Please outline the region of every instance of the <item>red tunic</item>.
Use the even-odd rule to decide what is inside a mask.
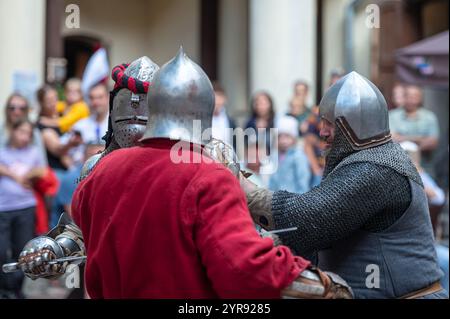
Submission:
[[[173,141],[158,138],[149,142],[146,146],[117,150],[105,157],[85,180],[81,182],[74,195],[72,206],[74,220],[81,227],[87,249],[86,284],[89,295],[96,298],[279,298],[281,290],[290,284],[310,263],[306,260],[294,256],[286,246],[273,247],[272,239],[263,239],[257,234],[247,208],[245,196],[237,180],[228,170],[218,163],[174,163],[169,156]]]

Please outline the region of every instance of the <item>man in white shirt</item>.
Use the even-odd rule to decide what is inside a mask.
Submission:
[[[109,102],[108,90],[105,84],[99,83],[91,88],[89,92],[90,108],[90,117],[81,120],[74,125],[73,131],[80,133],[84,143],[92,144],[101,142],[103,137],[107,131],[108,125]]]
[[[101,139],[105,135],[108,128],[109,100],[109,95],[107,86],[102,83],[98,83],[91,88],[89,92],[89,98],[90,116],[77,122],[68,134],[79,134],[83,141],[83,145],[74,149],[71,155],[75,163],[81,164],[86,145],[91,144],[102,144],[106,143]]]

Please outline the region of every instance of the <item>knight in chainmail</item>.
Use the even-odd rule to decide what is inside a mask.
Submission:
[[[438,283],[442,275],[437,263],[433,244],[434,240],[426,198],[420,176],[408,156],[397,143],[392,142],[388,124],[388,113],[385,99],[373,83],[353,71],[333,85],[325,94],[320,104],[320,113],[322,124],[321,136],[328,144],[325,170],[321,184],[304,194],[295,194],[284,191],[271,192],[252,185],[243,178],[242,182],[252,216],[256,223],[269,230],[297,227],[296,231],[279,233],[281,240],[297,253],[317,261],[319,267],[339,274],[353,288],[356,298],[448,298]]]
[[[117,149],[137,146],[144,133],[148,119],[147,94],[150,83],[159,67],[145,55],[130,64],[122,64],[113,68],[111,76],[115,83],[114,89],[110,93],[110,109],[108,121],[108,130],[104,138],[106,143],[104,151],[89,158],[83,166],[78,182],[86,178],[101,160],[110,153]],[[47,262],[54,259],[72,256],[85,256],[84,240],[80,229],[67,214],[63,213],[56,227],[44,236],[39,236],[33,239],[26,244],[20,255],[19,262],[21,268],[27,276],[33,279],[40,278],[55,278],[61,276],[66,270],[68,262],[49,265]]]

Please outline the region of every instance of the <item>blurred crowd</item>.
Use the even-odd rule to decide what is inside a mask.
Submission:
[[[81,80],[68,79],[62,91],[46,84],[35,93],[39,104],[33,117],[31,104],[21,95],[14,93],[8,98],[4,110],[5,120],[0,127],[0,264],[16,260],[25,243],[33,237],[46,232],[57,224],[58,218],[63,211],[70,213],[71,199],[83,164],[86,159],[104,149],[104,136],[108,128],[109,98],[109,87],[102,82],[93,86],[83,96]],[[320,136],[318,105],[308,105],[309,83],[299,80],[294,84],[287,114],[277,114],[270,92],[260,91],[251,95],[249,108],[251,115],[242,128],[256,132],[263,128],[263,134],[247,134],[244,145],[244,152],[241,156],[243,169],[252,174],[249,178],[261,187],[298,193],[305,193],[320,183],[325,166],[324,149],[325,143]],[[439,222],[439,215],[448,200],[448,187],[439,186],[435,181],[436,173],[431,162],[432,156],[438,145],[439,127],[435,114],[423,107],[423,95],[420,87],[398,83],[393,90],[393,103],[390,107],[389,121],[393,139],[401,144],[410,155],[421,175],[424,183],[436,236],[440,240],[443,232]],[[237,127],[235,120],[230,117],[227,93],[219,83],[214,83],[215,103],[212,125],[212,136],[236,147],[236,137],[231,131]],[[0,293],[5,297],[9,293],[20,298],[23,276],[17,272],[13,277],[0,274]],[[329,86],[333,85],[344,73],[338,69],[330,75]],[[448,248],[446,254],[446,264],[448,277]]]
[[[259,186],[275,191],[284,190],[295,193],[305,193],[320,183],[325,165],[325,143],[320,135],[320,121],[318,105],[307,105],[309,86],[307,82],[300,80],[294,83],[292,96],[287,114],[276,114],[272,97],[268,92],[257,92],[252,96],[250,105],[252,114],[245,127],[255,130],[263,127],[265,134],[251,134],[246,138],[244,157],[244,169],[253,175],[248,178]],[[433,161],[433,157],[437,151],[440,134],[438,119],[434,113],[423,106],[423,89],[415,85],[396,83],[392,90],[393,101],[389,108],[389,124],[393,140],[401,145],[411,158],[421,176],[427,196],[430,214],[436,240],[436,250],[440,266],[445,275],[441,282],[442,286],[449,291],[448,210],[448,171],[436,181],[439,173]],[[216,123],[228,124],[230,128],[234,122],[227,114],[225,108],[227,99],[224,90],[216,85],[216,106],[214,114],[213,131]],[[344,74],[341,70],[334,70],[329,78],[329,86],[333,86]],[[217,133],[215,137],[231,143],[236,143],[231,138]],[[274,129],[275,137],[270,129]]]
[[[61,93],[50,85],[45,85],[36,92],[38,104],[37,114],[33,116],[32,107],[24,96],[14,93],[7,99],[5,109],[5,121],[0,127],[0,264],[16,260],[25,243],[37,235],[45,233],[57,224],[60,214],[64,211],[69,213],[72,196],[84,161],[104,148],[103,138],[108,128],[109,98],[109,89],[105,84],[100,83],[90,88],[88,95],[89,104],[84,101],[81,86],[81,81],[77,79],[68,79]],[[0,273],[0,292],[4,297],[13,296],[21,297],[22,274],[7,275]]]

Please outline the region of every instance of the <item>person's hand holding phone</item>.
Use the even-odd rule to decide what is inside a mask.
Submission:
[[[76,131],[72,131],[72,134],[68,142],[68,144],[72,147],[76,147],[82,144],[83,142],[82,136],[80,131],[74,130]]]

